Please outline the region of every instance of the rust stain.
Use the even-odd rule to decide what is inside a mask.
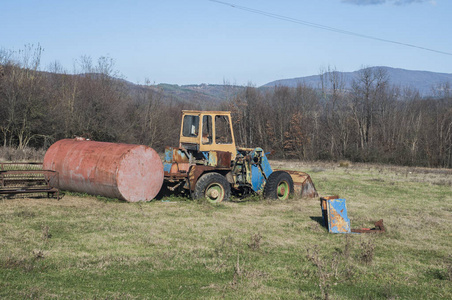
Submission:
[[[314,184],[309,174],[305,173],[305,172],[289,170],[283,170],[286,172],[290,174],[294,183],[294,187],[295,193],[304,197],[310,198],[314,198],[319,196],[317,192]],[[277,171],[279,170],[275,170],[273,171]]]
[[[331,227],[336,227],[338,233],[339,232],[348,232],[348,224],[340,214],[332,207],[330,207],[330,212],[329,210],[330,215]]]
[[[231,167],[231,152],[217,151],[217,166],[219,167],[226,168]]]
[[[176,174],[187,173],[189,169],[189,163],[173,163],[171,166],[170,175]]]
[[[185,153],[185,152],[180,149],[176,148],[173,148],[173,162],[184,163],[188,163],[189,161],[189,159]]]

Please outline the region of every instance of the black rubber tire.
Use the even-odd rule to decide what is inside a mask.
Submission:
[[[276,171],[271,173],[268,179],[264,188],[264,193],[263,191],[264,198],[273,199],[287,200],[294,192],[294,186],[292,178],[287,172],[283,171]],[[288,187],[288,191],[286,190]]]
[[[207,173],[201,176],[196,183],[193,195],[193,198],[196,199],[206,198],[209,202],[214,203],[219,203],[223,201],[229,201],[231,193],[231,188],[229,183],[226,178],[222,175],[218,173],[213,172],[211,173]]]

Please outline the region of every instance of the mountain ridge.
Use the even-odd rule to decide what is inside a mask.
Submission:
[[[390,84],[399,86],[403,88],[413,88],[418,90],[422,96],[426,96],[431,95],[435,86],[446,83],[452,83],[452,73],[443,73],[418,70],[411,70],[382,66],[368,67],[371,69],[384,69],[387,73]],[[315,88],[319,88],[321,84],[320,75],[312,75],[308,76],[286,79],[281,79],[273,81],[263,85],[262,87],[267,87],[282,86],[295,87],[299,84],[304,84]],[[350,72],[333,71],[342,75],[344,79],[346,89],[351,89],[352,82],[358,78],[359,74],[363,69]]]
[[[188,84],[184,85],[165,83],[146,85],[131,82],[123,78],[110,77],[113,79],[123,83],[128,88],[131,93],[135,93],[146,90],[152,91],[158,95],[178,101],[202,105],[212,103],[218,104],[223,101],[230,99],[247,88],[247,86],[236,85],[210,84],[203,83],[199,84]],[[381,66],[370,67],[370,69],[382,69],[387,72],[389,84],[412,89],[418,90],[422,97],[435,96],[435,92],[444,91],[440,85],[447,83],[449,84],[449,90],[452,86],[452,74],[418,70],[410,70]],[[315,89],[321,89],[321,82],[320,75],[311,75],[308,76],[276,80],[257,87],[258,90],[264,91],[279,86],[295,87],[299,84],[307,85]],[[343,79],[345,89],[349,91],[352,89],[352,81],[358,79],[359,74],[363,69],[350,72],[333,71],[325,73],[338,72]],[[69,74],[61,74],[39,71],[47,76],[53,75],[70,76],[91,76],[95,78],[104,75],[95,73]]]

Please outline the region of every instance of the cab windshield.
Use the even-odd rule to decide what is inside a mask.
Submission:
[[[199,128],[199,116],[195,115],[184,115],[182,135],[185,137],[196,137],[198,136]]]

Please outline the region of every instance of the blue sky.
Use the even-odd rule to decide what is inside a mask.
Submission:
[[[40,44],[43,48],[41,69],[45,70],[53,62],[57,61],[69,72],[80,70],[78,62],[83,54],[96,60],[103,55],[115,60],[115,67],[126,80],[142,84],[147,78],[153,83],[198,84],[202,83],[221,84],[225,81],[234,84],[245,85],[249,83],[259,86],[274,80],[312,75],[330,66],[340,71],[355,71],[364,66],[387,66],[415,70],[423,70],[446,73],[452,73],[452,56],[405,46],[347,35],[269,17],[207,0],[146,1],[142,0],[118,1],[100,1],[0,0],[0,48],[15,51],[23,49],[26,44]],[[225,0],[224,2],[355,33],[452,53],[452,0],[327,0],[309,1]]]

